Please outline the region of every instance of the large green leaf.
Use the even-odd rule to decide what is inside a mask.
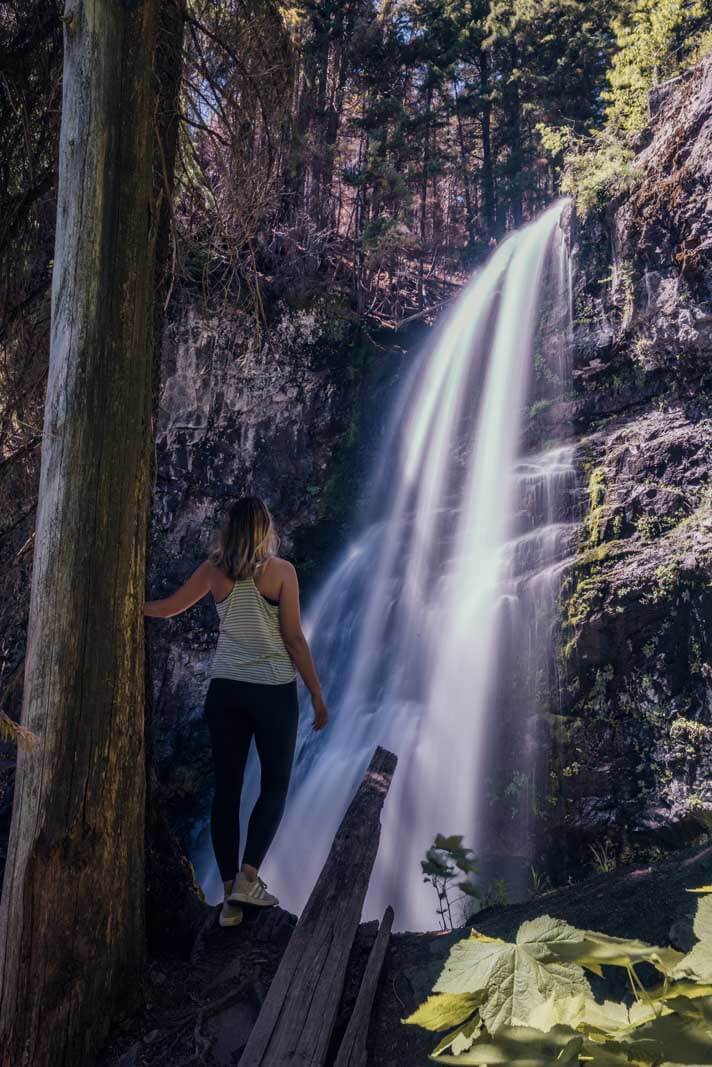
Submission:
[[[593,931],[581,931],[578,942],[565,941],[552,946],[552,952],[562,960],[569,960],[599,972],[602,965],[623,967],[627,969],[641,962],[651,963],[664,974],[670,975],[683,959],[685,955],[671,948],[654,946],[638,940],[619,938]]]
[[[668,997],[664,1002],[666,1008],[683,1017],[695,1018],[708,1024],[712,1023],[712,996],[702,997],[677,995]]]
[[[537,1005],[530,1013],[528,1023],[533,1027],[546,1033],[557,1026],[568,1026],[574,1030],[578,1029],[584,1020],[586,996],[581,992],[565,998],[550,996],[543,1002]]]
[[[712,983],[712,944],[699,941],[689,953],[685,955],[673,971],[671,976],[675,979],[691,978],[706,983]]]
[[[688,954],[682,957],[672,972],[672,977],[678,979],[692,978],[707,983],[712,983],[712,895],[705,895],[698,901],[696,914],[693,924],[693,929],[699,940]]]
[[[617,1002],[605,1001],[601,1004],[592,1000],[586,1003],[583,1024],[583,1029],[588,1037],[607,1040],[639,1034],[641,1026],[651,1022],[670,1009],[662,1005],[656,1005],[646,1000],[635,1001],[629,1006]]]
[[[658,1062],[659,1048],[655,1041],[631,1041],[624,1043],[609,1041],[604,1044],[600,1044],[592,1041],[585,1041],[580,1052],[580,1058],[586,1067],[650,1067]]]
[[[708,895],[703,897],[698,901],[696,913],[693,925],[694,932],[700,941],[712,943],[712,895]]]
[[[567,1028],[559,1028],[546,1034],[528,1027],[504,1027],[496,1035],[485,1035],[474,1042],[470,1048],[459,1055],[441,1055],[432,1057],[436,1062],[464,1067],[477,1064],[511,1064],[517,1067],[555,1067],[559,1064],[577,1063],[584,1039]]]
[[[404,1021],[409,1024],[413,1024],[432,1031],[441,1031],[460,1024],[470,1017],[482,1001],[484,995],[482,991],[478,993],[463,993],[459,994],[443,993],[432,995],[412,1014]]]
[[[636,1028],[629,1038],[602,1041],[587,1039],[580,1050],[581,1060],[596,1067],[621,1067],[625,1065],[658,1065],[700,1067],[712,1064],[712,1031],[707,1025],[696,1020],[684,1019],[670,1012]]]
[[[483,1027],[478,1013],[476,1016],[464,1023],[444,1038],[438,1045],[432,1055],[436,1057],[450,1050],[452,1054],[458,1056],[471,1047],[475,1040],[481,1035]]]
[[[690,980],[683,980],[667,983],[647,991],[648,997],[653,1001],[671,1001],[681,998],[689,999],[704,998],[712,998],[712,984]]]
[[[537,1007],[530,1015],[529,1024],[546,1032],[556,1026],[565,1025],[597,1040],[622,1039],[634,1033],[639,1026],[653,1020],[660,1014],[673,1010],[662,1004],[657,1005],[644,1001],[635,1002],[629,1007],[624,1004],[612,1001],[599,1002],[581,993],[566,999],[555,1000],[551,998],[544,1004]]]
[[[590,994],[590,987],[582,969],[576,962],[561,962],[553,952],[554,946],[576,941],[581,935],[565,922],[544,916],[520,926],[515,945],[474,932],[454,946],[443,971],[434,988],[440,993],[484,993],[480,1014],[490,1034],[494,1034],[503,1027],[526,1026],[534,1009],[550,1000],[566,999],[577,993]]]
[[[681,1017],[676,1014],[666,1014],[638,1028],[635,1034],[635,1041],[653,1040],[659,1048],[658,1060],[672,1064],[691,1065],[695,1067],[712,1064],[712,1027],[704,1021]]]
[[[546,1032],[556,1026],[565,1025],[582,1032],[593,1032],[617,1037],[629,1031],[631,1024],[626,1006],[615,1002],[607,1001],[601,1004],[581,993],[565,999],[549,998],[546,1003],[538,1006],[530,1015],[529,1024]]]

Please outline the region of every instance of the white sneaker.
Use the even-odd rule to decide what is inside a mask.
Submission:
[[[242,908],[238,905],[226,898],[223,903],[218,921],[221,927],[233,927],[241,924],[243,920],[243,915]]]
[[[238,873],[232,891],[227,898],[229,903],[248,904],[263,907],[278,905],[278,898],[267,891],[265,882],[259,876],[253,881],[249,880],[242,871]]]

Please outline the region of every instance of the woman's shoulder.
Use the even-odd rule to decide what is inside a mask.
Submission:
[[[282,580],[296,574],[296,570],[291,562],[279,556],[270,556],[263,564],[261,569],[265,576],[269,575]]]
[[[254,577],[255,584],[259,592],[271,599],[278,602],[285,587],[289,582],[289,573],[294,573],[294,569],[288,561],[276,556],[271,556],[260,562]]]
[[[205,572],[211,580],[217,577],[227,577],[226,572],[224,568],[219,566],[209,557],[201,564],[201,569],[205,571]]]
[[[201,569],[204,569],[213,596],[216,601],[222,600],[229,592],[234,584],[233,580],[229,577],[224,568],[214,563],[212,559],[208,558],[201,565]]]

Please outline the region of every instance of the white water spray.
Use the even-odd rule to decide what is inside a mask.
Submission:
[[[523,230],[508,236],[462,293],[406,383],[373,483],[371,511],[377,516],[345,552],[314,602],[307,626],[333,718],[327,730],[315,736],[305,715],[286,815],[264,869],[288,908],[301,910],[327,854],[335,830],[377,743],[397,752],[399,763],[385,809],[380,849],[365,908],[366,918],[380,917],[386,904],[394,904],[397,928],[432,928],[436,923],[433,888],[423,883],[419,864],[437,833],[462,834],[466,845],[485,851],[490,812],[486,786],[494,750],[502,743],[504,721],[519,789],[533,791],[531,716],[544,675],[550,678],[552,622],[568,526],[564,498],[572,486],[571,451],[561,447],[536,457],[519,458],[524,413],[542,305],[548,301],[559,317],[556,357],[562,379],[566,378],[570,299],[567,257],[561,219],[564,203],[559,201]],[[526,870],[529,824],[519,828],[521,862]]]

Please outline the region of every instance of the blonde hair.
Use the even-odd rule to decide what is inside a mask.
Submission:
[[[262,563],[268,558],[276,554],[279,544],[271,514],[264,501],[257,497],[244,497],[231,506],[226,521],[218,534],[210,556],[211,562],[224,570],[231,579],[236,580],[253,577]]]

